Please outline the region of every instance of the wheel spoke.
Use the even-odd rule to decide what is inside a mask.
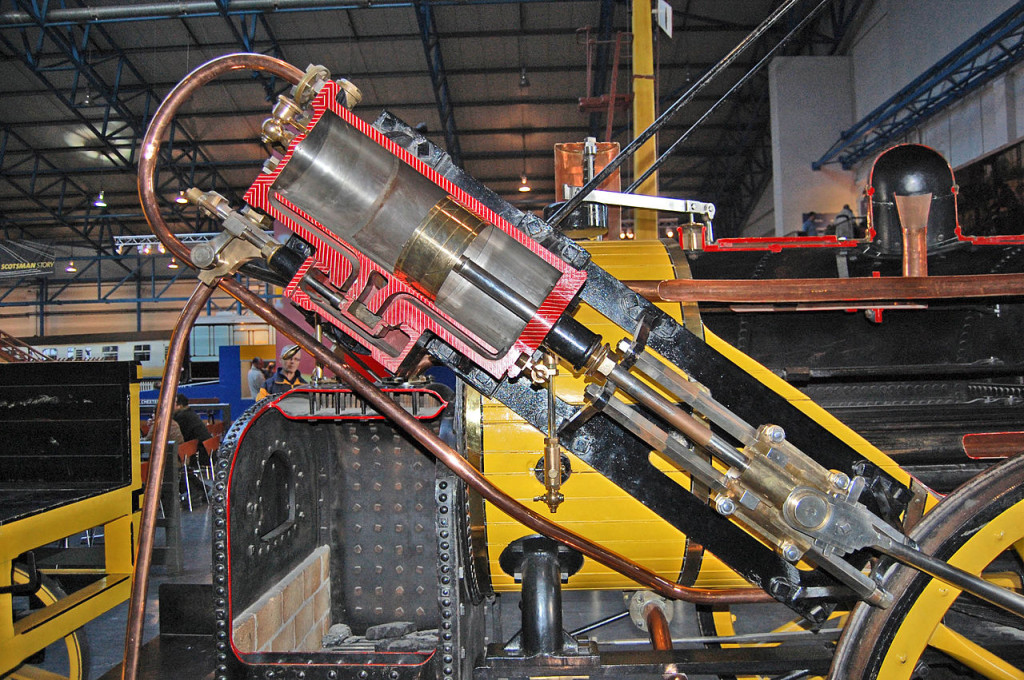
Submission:
[[[1024,674],[1021,670],[972,641],[943,624],[939,624],[934,631],[929,641],[929,645],[939,650],[990,680],[1024,680]]]
[[[1012,545],[1012,549],[1018,556],[1024,562],[1024,539],[1023,539],[1016,542]]]

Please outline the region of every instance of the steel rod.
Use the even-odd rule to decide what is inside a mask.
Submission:
[[[687,138],[725,102],[765,66],[779,50],[804,28],[830,0],[821,0],[819,4],[814,8],[792,29],[777,43],[701,116],[664,152],[636,179],[622,192],[628,194],[634,192],[668,159]]]
[[[886,542],[875,547],[880,551],[904,564],[988,602],[1020,617],[1024,617],[1024,598],[1011,590],[1005,589],[988,582],[979,577],[952,566],[944,561],[923,553],[905,545],[894,542]]]

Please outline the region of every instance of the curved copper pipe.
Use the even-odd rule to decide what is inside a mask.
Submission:
[[[467,461],[418,420],[393,401],[384,393],[325,348],[297,324],[279,314],[267,303],[236,281],[224,279],[220,287],[306,350],[333,371],[339,380],[345,383],[383,415],[394,422],[492,504],[527,527],[555,539],[666,597],[699,604],[729,604],[769,602],[773,599],[759,588],[711,589],[687,587],[668,580],[632,561],[548,520],[498,489]]]
[[[655,281],[632,280],[622,282],[647,299],[656,302],[722,302],[726,303],[875,302],[909,300],[1020,296],[1024,295],[1024,274],[987,274],[983,275],[856,278],[777,279],[758,280],[748,279],[679,279]]]
[[[158,108],[144,137],[138,171],[138,190],[143,210],[153,232],[175,257],[191,266],[190,251],[171,232],[162,217],[156,195],[154,178],[161,145],[177,110],[195,91],[212,80],[230,71],[243,70],[265,71],[297,84],[304,74],[300,69],[279,59],[259,54],[239,53],[226,55],[212,60],[196,68],[174,87]]]
[[[150,493],[145,494],[140,525],[139,548],[134,570],[125,641],[125,654],[121,677],[128,680],[137,679],[139,656],[142,642],[146,599],[159,500],[158,490],[162,482],[168,429],[180,371],[184,359],[190,328],[215,288],[200,283],[185,307],[175,326],[164,372],[153,434],[149,476],[147,482]],[[181,81],[168,95],[157,109],[144,138],[138,172],[138,187],[141,204],[152,231],[176,258],[191,266],[190,251],[170,230],[161,216],[155,190],[155,172],[162,142],[177,110],[198,88],[224,73],[235,70],[265,70],[296,84],[303,75],[302,71],[280,60],[257,54],[231,54],[210,61],[198,67]]]
[[[673,648],[673,644],[668,621],[662,606],[652,602],[645,607],[644,614],[653,649],[657,651],[671,651]]]
[[[771,597],[758,588],[714,589],[693,588],[676,584],[617,554],[549,521],[497,489],[452,448],[353,369],[341,361],[295,323],[279,314],[271,306],[233,279],[221,279],[217,285],[305,349],[317,360],[325,365],[384,416],[389,418],[432,453],[490,502],[531,529],[547,535],[667,597],[702,604],[733,604],[771,601]],[[189,251],[170,231],[161,215],[155,194],[154,177],[161,141],[177,109],[197,89],[219,75],[233,70],[246,69],[269,71],[296,84],[303,75],[302,71],[280,60],[256,54],[233,54],[213,60],[197,68],[175,87],[158,109],[143,142],[143,152],[138,174],[140,202],[153,232],[175,256],[192,267]],[[126,639],[126,658],[123,678],[134,680],[137,671],[138,651],[141,635],[130,632]],[[152,532],[156,514],[148,524],[144,516],[141,532]],[[141,604],[132,608],[132,615],[145,609],[144,594]],[[151,541],[146,550],[151,553]]]
[[[134,567],[125,642],[125,654],[122,672],[122,678],[133,679],[137,676],[139,654],[142,641],[148,582],[160,496],[159,492],[163,479],[169,426],[178,384],[178,379],[186,354],[191,327],[215,289],[200,282],[183,309],[176,323],[168,351],[168,358],[161,385],[151,444],[150,463],[140,522],[138,555]]]

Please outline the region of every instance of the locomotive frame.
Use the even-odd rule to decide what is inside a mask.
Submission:
[[[808,455],[825,468],[856,476],[867,493],[862,499],[870,511],[898,530],[909,531],[918,511],[929,510],[937,500],[890,460],[748,358],[710,335],[705,343],[600,268],[579,247],[537,219],[522,214],[454,167],[443,152],[393,118],[384,117],[376,123],[378,131],[426,158],[433,169],[572,266],[587,273],[579,300],[622,329],[635,329],[626,356],[652,350],[708,387],[717,401],[747,422],[779,424],[794,441],[814,444]],[[590,408],[559,400],[550,402],[527,381],[495,376],[465,360],[452,347],[435,337],[423,339],[422,351],[452,368],[467,385],[500,401],[539,430],[553,436],[549,418],[553,410],[570,424],[559,429],[562,445],[677,528],[699,538],[738,573],[813,622],[824,621],[833,607],[866,597],[885,607],[884,597],[850,571],[811,571],[797,568],[783,543],[778,554],[728,518],[724,507],[711,508],[647,463],[650,447],[607,416],[619,413],[618,423],[633,422],[630,410],[600,412],[610,404],[608,394],[589,393]],[[562,639],[555,620],[527,607],[521,639],[485,656],[484,666],[472,671],[483,677],[533,674],[660,677],[689,668],[692,654],[662,650],[616,665],[614,655],[600,654],[592,646]],[[392,664],[347,658],[239,656],[232,647],[228,604],[229,554],[226,531],[216,531],[214,548],[216,569],[218,676],[259,675],[293,677],[415,677],[439,672],[422,660]],[[389,417],[488,499],[512,509],[441,441],[410,421],[411,416],[341,364],[338,359],[294,324],[285,323],[223,276],[232,270],[211,259],[207,280],[222,286],[299,342],[348,381],[379,412]],[[662,591],[696,600],[742,601],[752,593],[724,590],[715,595],[660,579],[529,513],[516,512],[520,520]],[[558,575],[573,572],[572,561],[556,547],[529,544],[510,560],[519,565],[524,582],[537,564],[545,563],[548,577],[530,577],[526,590],[549,605],[556,601]],[[992,511],[980,517],[1006,523],[1019,507],[1019,461],[1013,461],[974,482],[971,491],[981,493]],[[898,601],[882,623],[868,606],[861,603],[848,637],[877,625],[887,630],[902,623],[904,614],[918,612],[918,583],[904,566],[889,576],[910,581],[891,593]],[[223,70],[245,67],[269,70],[298,82],[300,73],[265,58],[238,54],[202,68],[170,96],[165,111],[172,111],[188,92]],[[959,521],[965,494],[954,495],[921,525],[933,533],[910,536],[924,543],[939,535],[940,558],[963,547],[952,528]],[[188,261],[188,253],[165,229],[145,184],[152,165],[139,167],[144,205],[156,231],[174,253]],[[852,677],[849,664],[870,676],[872,660],[856,661],[848,643],[840,646],[838,677]],[[880,653],[884,662],[902,663],[888,633],[879,633],[867,647]],[[1021,540],[1005,530],[975,555],[990,559]],[[228,461],[232,451],[218,462],[218,503],[226,503],[229,493]],[[147,159],[157,156],[162,129],[156,124],[147,139]],[[274,245],[254,242],[235,262],[251,258]],[[777,662],[793,668],[789,650],[776,650]],[[852,558],[853,572],[869,563],[867,554]],[[216,522],[225,522],[231,507],[219,504]],[[441,646],[440,674],[456,677],[447,667]],[[732,672],[754,671],[751,666],[735,665]],[[850,482],[834,476],[838,489]],[[972,581],[959,581],[964,588],[978,585]],[[948,578],[935,561],[928,563]],[[814,559],[828,559],[828,554],[816,553]],[[761,430],[777,444],[771,430]]]

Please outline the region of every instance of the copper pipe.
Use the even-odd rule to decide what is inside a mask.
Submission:
[[[232,279],[221,279],[219,286],[309,352],[317,360],[323,363],[384,416],[389,418],[432,453],[494,505],[527,526],[569,546],[667,597],[702,604],[733,604],[772,601],[769,595],[757,588],[745,588],[714,590],[688,587],[673,583],[631,561],[547,520],[497,489],[453,449],[353,369],[338,359],[298,325],[282,316],[263,300]],[[213,60],[197,68],[175,87],[158,109],[143,142],[143,152],[138,175],[140,201],[153,232],[175,256],[192,267],[189,251],[170,231],[160,212],[156,198],[154,182],[156,163],[163,137],[178,108],[194,91],[220,74],[239,69],[264,70],[295,83],[304,75],[299,69],[274,58],[251,54],[235,54]],[[134,680],[137,671],[138,647],[142,637],[129,635],[126,641],[125,679]]]
[[[148,484],[149,493],[145,495],[140,526],[140,540],[129,604],[122,679],[133,680],[137,679],[139,658],[142,640],[149,571],[151,564],[160,488],[162,482],[167,434],[180,371],[184,358],[189,332],[200,311],[215,289],[201,283],[184,308],[175,328],[163,377],[153,439]],[[162,142],[177,110],[198,88],[224,73],[236,70],[267,71],[297,84],[303,75],[302,71],[283,61],[257,54],[232,54],[212,60],[198,67],[181,81],[168,95],[157,110],[144,138],[138,172],[138,190],[143,210],[153,232],[176,258],[191,266],[190,250],[177,239],[161,216],[155,189],[155,172]]]
[[[928,220],[932,199],[932,193],[913,195],[895,195],[895,201],[902,228],[903,246],[902,267],[903,277],[922,277],[927,276],[928,263],[927,256],[927,234]]]
[[[972,459],[987,459],[1012,457],[1024,450],[1024,432],[1002,432],[998,433],[969,433],[962,437],[962,447],[966,455]]]
[[[161,145],[177,110],[196,90],[223,74],[237,70],[265,71],[296,84],[304,75],[303,71],[288,63],[275,58],[260,54],[240,53],[227,55],[214,59],[196,68],[174,87],[158,108],[143,140],[141,157],[138,170],[138,190],[143,210],[153,232],[169,250],[172,255],[191,267],[190,250],[177,239],[161,216],[156,194],[154,178]]]
[[[650,301],[659,302],[791,303],[808,302],[833,302],[864,303],[903,300],[947,299],[1020,296],[1024,295],[1024,274],[986,274],[982,275],[860,278],[776,279],[763,280],[741,279],[681,279],[654,281],[636,280],[622,282]]]
[[[667,618],[663,609],[663,605],[657,603],[651,602],[644,608],[644,615],[653,649],[657,651],[672,651],[673,647],[672,639]]]
[[[183,309],[175,325],[168,351],[168,357],[162,380],[152,438],[149,469],[140,522],[138,555],[134,567],[125,640],[125,654],[122,672],[122,678],[132,679],[137,676],[139,655],[143,634],[144,619],[153,545],[165,465],[167,441],[179,377],[188,345],[189,333],[194,322],[214,291],[213,287],[200,282]]]
[[[713,589],[693,588],[674,583],[632,561],[548,520],[493,486],[480,472],[424,425],[398,405],[379,389],[315,341],[313,337],[295,323],[279,314],[267,303],[235,280],[225,279],[220,282],[220,287],[334,371],[339,380],[347,384],[380,413],[395,423],[492,504],[530,529],[551,537],[666,597],[699,604],[735,604],[773,601],[765,592],[757,588]]]

